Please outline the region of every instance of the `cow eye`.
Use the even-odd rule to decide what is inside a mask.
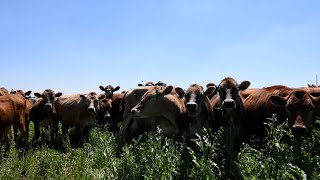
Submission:
[[[187,100],[189,98],[189,94],[184,94],[184,96]]]

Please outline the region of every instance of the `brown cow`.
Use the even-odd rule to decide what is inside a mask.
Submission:
[[[91,92],[88,94],[81,94],[65,95],[61,96],[55,100],[54,105],[56,112],[57,117],[62,124],[62,132],[65,139],[67,133],[70,126],[75,127],[79,132],[79,139],[81,143],[86,138],[87,138],[91,129],[97,122],[97,109],[99,109],[99,99],[104,99],[105,95],[98,96],[95,92]],[[57,120],[55,126],[57,125]]]
[[[245,111],[243,107],[243,104],[241,96],[240,97],[239,92],[244,90],[248,88],[251,82],[247,81],[243,81],[240,85],[231,77],[227,77],[222,80],[218,86],[218,94],[213,97],[212,100],[213,106],[216,110],[218,120],[224,128],[224,137],[226,142],[229,143],[237,149],[239,149],[241,144],[243,140],[244,135]]]
[[[246,96],[244,100],[244,105],[246,112],[247,121],[246,122],[246,126],[249,134],[258,136],[261,142],[266,136],[266,128],[265,121],[273,115],[271,114],[276,114],[277,118],[277,123],[283,123],[288,122],[290,127],[293,131],[294,134],[300,136],[306,133],[312,120],[312,116],[309,116],[313,114],[314,108],[318,107],[318,98],[316,98],[306,91],[300,88],[289,88],[285,86],[279,85],[269,87],[253,89],[248,89],[248,92],[244,91],[243,94]]]
[[[97,112],[99,117],[98,120],[98,124],[104,124],[107,122],[113,123],[112,122],[112,118],[111,113],[112,115],[112,104],[114,97],[113,99],[114,92],[119,90],[120,88],[120,86],[116,86],[115,88],[111,85],[110,85],[105,86],[107,87],[99,86],[100,90],[104,91],[105,93],[105,99],[101,99],[98,101],[101,101],[100,111],[98,112]],[[118,97],[118,96],[119,95],[115,96]]]
[[[130,122],[132,122],[132,118],[131,109],[136,105],[139,103],[141,97],[150,89],[154,87],[155,86],[138,86],[137,88],[133,88],[128,90],[124,95],[124,96],[121,101],[120,106],[120,112],[121,110],[123,114],[122,117],[122,121],[119,132],[120,134],[120,135],[124,136],[127,132],[129,130]]]
[[[132,124],[130,128],[130,133],[134,135],[137,131],[142,132],[148,131],[152,131],[156,130],[158,126],[163,132],[167,136],[171,136],[176,135],[181,132],[181,130],[185,128],[185,124],[182,122],[185,115],[186,111],[183,95],[184,95],[184,91],[180,88],[176,87],[173,92],[173,86],[161,87],[163,86],[154,86],[147,91],[141,98],[141,100],[135,107],[131,109],[133,120]]]
[[[118,132],[119,130],[119,123],[121,123],[123,115],[123,112],[121,106],[121,102],[124,97],[125,93],[116,93],[115,95],[114,93],[112,100],[110,113],[111,119],[109,129],[109,131],[114,132]]]
[[[47,89],[41,94],[36,92],[34,95],[39,98],[36,101],[33,105],[30,111],[29,118],[30,122],[32,121],[34,124],[34,129],[33,146],[38,139],[39,139],[40,135],[40,126],[44,126],[48,129],[49,124],[53,128],[53,115],[55,110],[54,109],[53,103],[55,98],[61,96],[62,94],[63,93],[59,92],[55,94],[53,90],[49,89]],[[50,133],[51,141],[53,141],[54,137],[54,132],[52,128],[51,128],[50,129]]]
[[[195,136],[193,135],[197,134],[201,135],[202,133],[203,128],[209,129],[213,129],[214,126],[213,109],[212,105],[208,97],[216,92],[216,87],[214,86],[209,86],[204,93],[203,88],[202,86],[197,84],[192,84],[186,91],[184,95],[187,114],[186,119],[189,124],[188,126],[190,136]]]
[[[112,85],[108,85],[104,87],[103,86],[99,86],[100,90],[104,91],[106,96],[106,98],[112,99],[113,95],[114,92],[119,90],[120,88],[120,86],[116,86],[115,89]]]
[[[28,141],[28,134],[25,122],[26,100],[19,95],[11,94],[13,95],[10,95],[0,96],[0,132],[4,137],[6,144],[5,151],[3,156],[6,157],[9,155],[9,151],[12,137],[11,136],[11,127],[12,125],[20,131],[22,137],[24,142],[24,146],[27,147]]]
[[[297,137],[299,138],[307,133],[312,123],[313,119],[313,114],[315,107],[319,108],[320,104],[320,97],[314,97],[304,90],[300,89],[293,89],[291,93],[288,96],[284,97],[276,95],[274,95],[270,96],[270,100],[273,105],[284,110],[285,108],[288,121],[289,127],[292,128],[293,134]]]
[[[29,117],[30,111],[34,102],[33,98],[32,100],[30,95],[31,93],[31,91],[24,92],[23,90],[11,90],[10,94],[16,94],[21,95],[25,100],[26,98],[26,106],[25,121],[26,121],[25,124],[26,124],[27,132],[29,132],[29,126],[28,128],[29,122]],[[16,128],[14,128],[14,139],[17,140],[18,135],[17,137],[18,132]]]

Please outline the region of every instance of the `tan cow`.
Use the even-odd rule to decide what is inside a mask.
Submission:
[[[140,102],[133,108],[132,107],[131,111],[133,118],[133,122],[131,123],[131,127],[127,127],[130,131],[131,134],[135,134],[137,132],[154,131],[158,127],[162,130],[165,135],[170,137],[178,134],[184,129],[187,123],[183,122],[186,113],[186,109],[183,96],[184,92],[181,88],[176,87],[173,92],[173,86],[161,87],[163,86],[154,86],[149,89],[141,98]]]
[[[133,121],[131,111],[132,108],[139,103],[141,97],[150,89],[154,87],[155,86],[138,86],[137,88],[133,88],[128,90],[124,95],[124,96],[121,101],[120,106],[120,111],[124,112],[123,113],[122,117],[122,121],[119,132],[121,136],[123,136],[128,133],[127,131],[129,130],[130,122],[132,122]]]
[[[61,96],[55,100],[54,105],[56,112],[57,117],[62,124],[63,136],[66,137],[69,127],[76,127],[79,132],[79,139],[82,143],[84,139],[87,138],[90,131],[92,127],[96,125],[97,121],[97,109],[99,109],[99,99],[105,99],[105,94],[99,97],[95,92],[91,92],[88,94],[81,94],[65,95]]]

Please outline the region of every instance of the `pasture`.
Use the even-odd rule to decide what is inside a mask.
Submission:
[[[226,159],[224,155],[225,147],[223,141],[221,128],[216,132],[207,132],[200,138],[189,139],[185,136],[169,139],[162,135],[160,131],[141,135],[122,148],[119,147],[119,136],[107,131],[105,126],[96,126],[91,132],[88,141],[79,147],[72,147],[72,130],[69,134],[71,140],[63,141],[56,147],[50,147],[48,138],[42,137],[41,142],[35,148],[31,148],[25,153],[11,145],[9,158],[0,159],[0,179],[223,179],[227,178],[234,179],[320,179],[320,129],[313,128],[309,136],[299,145],[295,142],[292,134],[285,124],[275,126],[276,117],[272,117],[268,125],[270,129],[263,149],[254,146],[254,136],[251,143],[242,145],[235,161],[235,166],[230,169],[226,169]],[[29,142],[33,136],[32,122],[30,125]],[[287,137],[289,141],[283,142],[283,137]],[[1,152],[3,152],[3,144]]]

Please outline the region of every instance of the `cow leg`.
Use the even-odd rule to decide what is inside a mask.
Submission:
[[[62,124],[62,130],[63,140],[66,140],[67,138],[69,126],[64,124],[63,122]]]
[[[13,132],[14,132],[13,134],[14,142],[17,144],[21,143],[19,142],[20,138],[18,136],[18,132],[17,128],[13,127]]]
[[[39,122],[35,122],[34,120],[34,136],[32,141],[33,147],[39,138],[40,136],[40,126]]]
[[[23,121],[19,121],[21,122],[17,125],[15,125],[15,128],[19,129],[20,133],[20,135],[22,138],[23,142],[23,146],[21,147],[26,148],[28,147],[28,134],[24,120]]]
[[[4,153],[3,157],[5,157],[5,158],[9,156],[10,148],[11,143],[12,139],[11,126],[5,128],[3,134],[4,136],[4,140],[6,144]]]
[[[129,114],[125,114],[123,117],[123,120],[121,125],[119,133],[121,134],[119,135],[126,135],[124,134],[128,133],[128,128],[129,130],[130,123],[133,123],[130,121],[133,121],[132,116],[128,113]]]
[[[59,121],[56,119],[51,117],[50,120],[51,124],[50,122],[51,126],[50,124],[50,140],[53,144],[56,140],[56,138],[58,131],[58,125]]]

